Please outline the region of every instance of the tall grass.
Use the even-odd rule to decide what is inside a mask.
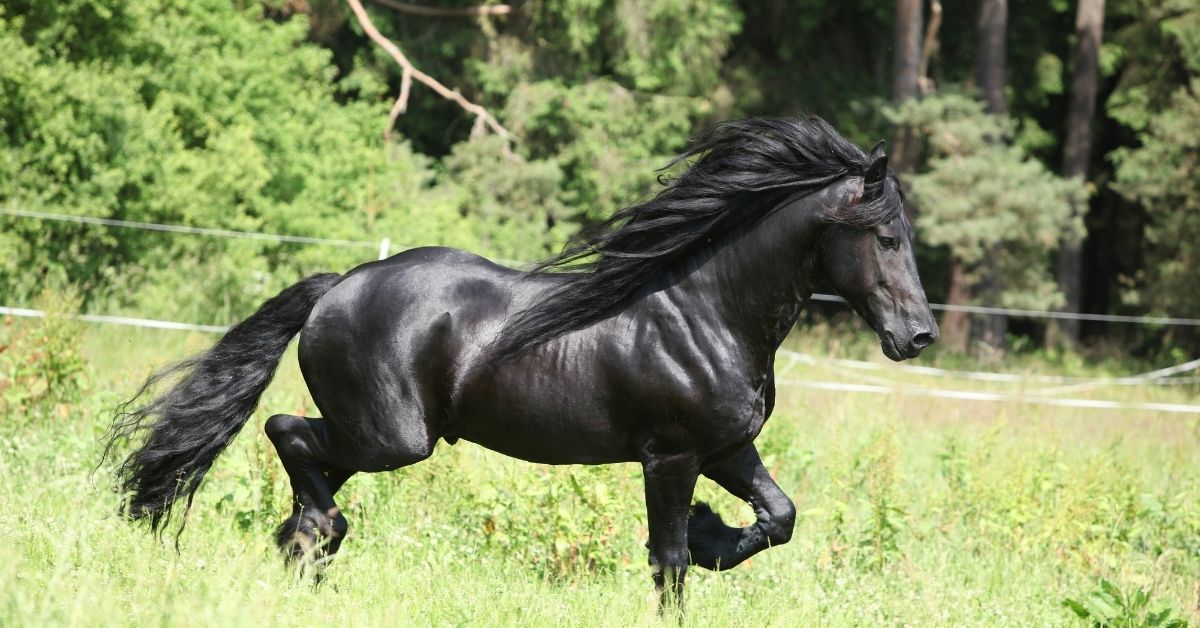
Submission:
[[[432,460],[393,473],[355,476],[339,496],[352,531],[320,589],[284,570],[269,537],[288,507],[287,479],[260,427],[270,412],[315,412],[290,354],[252,423],[214,468],[198,495],[177,554],[169,537],[161,542],[117,517],[106,468],[90,477],[112,407],[154,367],[213,340],[209,336],[87,326],[83,335],[84,389],[74,400],[25,407],[0,419],[0,523],[7,551],[0,563],[0,625],[140,625],[596,625],[657,624],[646,555],[640,470],[635,465],[548,467],[517,462],[466,443],[440,445]],[[758,440],[764,460],[801,511],[793,541],[726,573],[690,571],[686,625],[1084,625],[1063,599],[1082,600],[1106,581],[1123,592],[1145,591],[1152,607],[1200,624],[1200,422],[1186,415],[1108,412],[905,397],[875,397],[781,387],[775,414]],[[696,491],[730,522],[751,522],[751,510],[703,479]],[[1196,388],[1125,389],[1098,392],[1112,398],[1197,403]],[[848,379],[854,375],[793,364],[787,378]],[[824,351],[867,356],[872,342],[859,339]]]

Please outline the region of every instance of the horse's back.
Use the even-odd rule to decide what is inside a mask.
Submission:
[[[355,268],[317,303],[300,334],[299,357],[301,369],[321,415],[336,425],[346,442],[361,448],[373,467],[389,468],[394,446],[431,447],[445,431],[450,401],[464,367],[500,325],[523,274],[494,264],[478,256],[450,248],[430,247],[412,250]]]

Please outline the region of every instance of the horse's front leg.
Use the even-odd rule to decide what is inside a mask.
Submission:
[[[689,508],[699,471],[699,458],[690,454],[648,452],[642,456],[648,519],[650,562],[656,587],[660,595],[660,612],[673,605],[681,609],[684,581],[688,564],[688,524]]]
[[[757,521],[750,526],[743,528],[728,527],[705,503],[697,503],[688,521],[688,545],[693,565],[714,570],[731,568],[770,546],[786,543],[791,537],[796,515],[794,504],[770,476],[753,443],[749,443],[739,453],[705,470],[704,474],[735,496],[749,503],[756,513]]]

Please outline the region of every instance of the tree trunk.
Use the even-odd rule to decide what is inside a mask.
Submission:
[[[978,80],[988,113],[1004,116],[1007,112],[1004,90],[1006,83],[1006,50],[1007,0],[980,0],[978,20],[977,59]],[[989,314],[983,316],[977,331],[980,340],[992,347],[1003,348],[1007,329],[1007,317],[1003,315]],[[980,284],[975,291],[990,305],[998,305],[1003,291],[1003,282],[997,269],[985,260]]]
[[[898,102],[918,95],[918,83],[920,66],[923,22],[923,0],[897,0],[894,37],[893,78],[893,99]]]
[[[1007,0],[981,0],[978,19],[978,39],[977,60],[978,80],[988,112],[1002,115],[1008,113],[1004,92],[1005,83],[1006,51],[1005,41],[1007,21]]]
[[[896,5],[893,52],[893,100],[897,103],[920,95],[919,87],[922,44],[923,14],[923,0],[896,0]],[[900,172],[910,167],[915,156],[915,150],[912,131],[906,127],[900,127],[895,131],[889,156],[892,167]]]
[[[1063,158],[1063,173],[1065,177],[1087,178],[1092,146],[1092,125],[1095,114],[1098,85],[1098,56],[1102,38],[1105,0],[1080,0],[1076,20],[1077,44],[1074,63],[1070,102],[1066,123],[1066,135]],[[1057,281],[1066,301],[1066,310],[1078,313],[1082,299],[1082,241],[1064,242],[1060,251],[1057,266]],[[1079,342],[1079,320],[1061,320],[1052,325],[1048,338],[1051,343],[1060,341],[1074,348]],[[1084,213],[1087,207],[1073,207],[1076,216]]]
[[[941,342],[952,350],[960,353],[966,350],[971,333],[971,322],[970,315],[964,312],[949,310],[944,312],[940,325]],[[947,301],[951,304],[968,304],[971,299],[971,290],[966,275],[966,268],[960,260],[954,257],[951,261],[951,272],[947,294]]]

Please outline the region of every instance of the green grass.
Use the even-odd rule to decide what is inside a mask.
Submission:
[[[7,550],[0,561],[0,625],[590,625],[659,624],[646,559],[640,470],[636,466],[544,467],[508,459],[467,443],[440,445],[432,460],[394,473],[356,476],[338,496],[352,525],[350,537],[318,590],[285,570],[269,539],[289,503],[286,477],[260,427],[268,413],[314,411],[289,353],[257,416],[218,463],[199,494],[176,552],[170,535],[161,542],[117,517],[107,468],[90,478],[112,406],[134,389],[149,369],[211,342],[212,336],[94,326],[82,330],[87,383],[76,397],[7,411],[0,423],[0,522]],[[690,571],[685,625],[1084,625],[1061,601],[1082,598],[1107,579],[1126,592],[1146,590],[1153,608],[1169,607],[1174,616],[1200,625],[1200,422],[1192,415],[1069,409],[895,396],[855,395],[781,387],[776,412],[758,441],[765,460],[802,512],[792,541],[726,573]],[[870,339],[820,330],[791,342],[795,349],[854,357],[873,355]],[[1122,387],[1087,392],[1094,398],[1200,404],[1196,386],[1158,389]],[[751,511],[703,479],[697,492],[730,522],[750,522]],[[1019,358],[1011,367],[1026,372],[1110,373],[1119,367]],[[853,381],[856,374],[796,364],[787,378]],[[925,386],[977,388],[979,384],[923,379],[884,370],[870,375]]]

